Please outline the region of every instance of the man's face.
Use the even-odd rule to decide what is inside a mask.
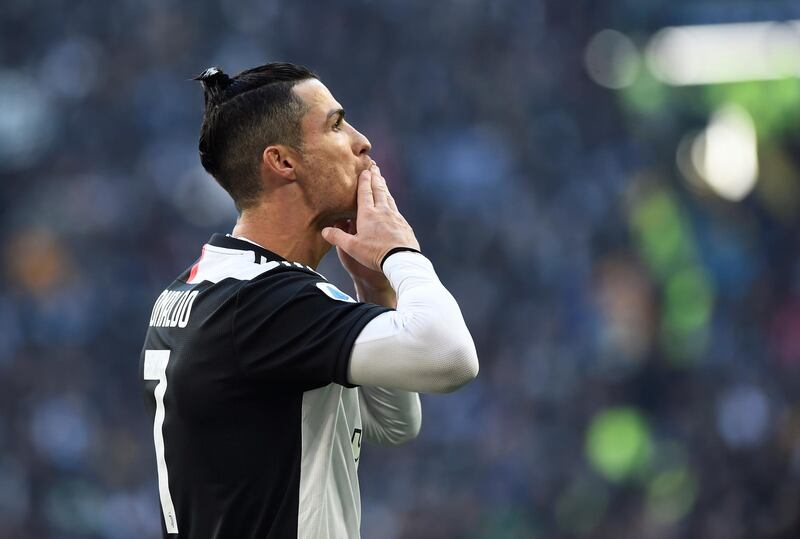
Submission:
[[[303,145],[301,162],[296,168],[297,178],[309,203],[316,210],[320,226],[329,226],[340,220],[355,217],[357,184],[358,175],[370,166],[371,160],[368,154],[372,146],[367,138],[345,121],[343,109],[323,83],[314,78],[297,84],[292,89],[308,108],[301,122]]]

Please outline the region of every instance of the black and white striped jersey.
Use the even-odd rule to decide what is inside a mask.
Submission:
[[[286,260],[250,242],[215,233],[203,248],[201,258],[159,295],[152,311],[140,362],[145,398],[152,416],[164,537],[187,539],[270,539],[303,538],[313,539],[359,537],[360,506],[357,471],[362,431],[358,389],[347,384],[348,362],[353,344],[365,324],[389,308],[356,302],[310,268]]]

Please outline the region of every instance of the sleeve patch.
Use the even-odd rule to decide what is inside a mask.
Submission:
[[[335,300],[352,303],[356,303],[356,300],[355,300],[332,284],[327,282],[319,282],[315,284],[324,294],[331,298]]]

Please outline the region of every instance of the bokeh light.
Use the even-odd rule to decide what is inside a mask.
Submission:
[[[706,129],[695,140],[691,148],[692,162],[698,174],[716,194],[725,199],[733,201],[740,201],[751,192],[756,184],[758,173],[757,139],[753,120],[743,108],[729,105],[715,113]]]
[[[0,170],[17,170],[32,164],[50,144],[55,134],[59,118],[52,106],[51,101],[39,85],[31,78],[17,71],[0,69],[0,102],[4,111],[0,116]]]
[[[624,407],[605,409],[594,416],[589,426],[586,439],[586,453],[590,463],[598,472],[611,481],[618,481],[626,479],[644,470],[650,461],[652,450],[652,442],[648,424],[636,408]]]
[[[800,32],[796,24],[768,22],[696,25],[664,28],[654,35],[647,47],[647,63],[652,72],[663,81],[675,85],[692,85],[755,80],[767,80],[794,77],[800,70]]]
[[[656,474],[649,482],[647,486],[647,515],[649,519],[658,524],[672,524],[686,517],[694,505],[697,495],[697,485],[696,480],[688,467],[681,467]]]
[[[720,434],[731,447],[738,448],[747,448],[762,442],[769,426],[770,414],[770,408],[768,399],[763,390],[756,385],[743,385],[728,389],[720,396],[717,407],[717,427]]]
[[[604,29],[593,36],[586,48],[584,58],[586,69],[591,78],[599,85],[612,89],[620,89],[632,85],[639,73],[640,63],[640,56],[636,47],[629,37],[622,33],[611,29]]]

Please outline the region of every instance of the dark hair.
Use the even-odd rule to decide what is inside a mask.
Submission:
[[[287,63],[270,63],[241,72],[232,78],[217,67],[208,68],[193,80],[200,80],[204,88],[205,110],[199,141],[200,158],[203,166],[231,196],[239,212],[255,203],[261,190],[259,166],[264,148],[272,144],[283,144],[302,151],[302,138],[300,121],[306,110],[306,105],[292,91],[294,85],[303,80],[319,78],[305,67]]]

